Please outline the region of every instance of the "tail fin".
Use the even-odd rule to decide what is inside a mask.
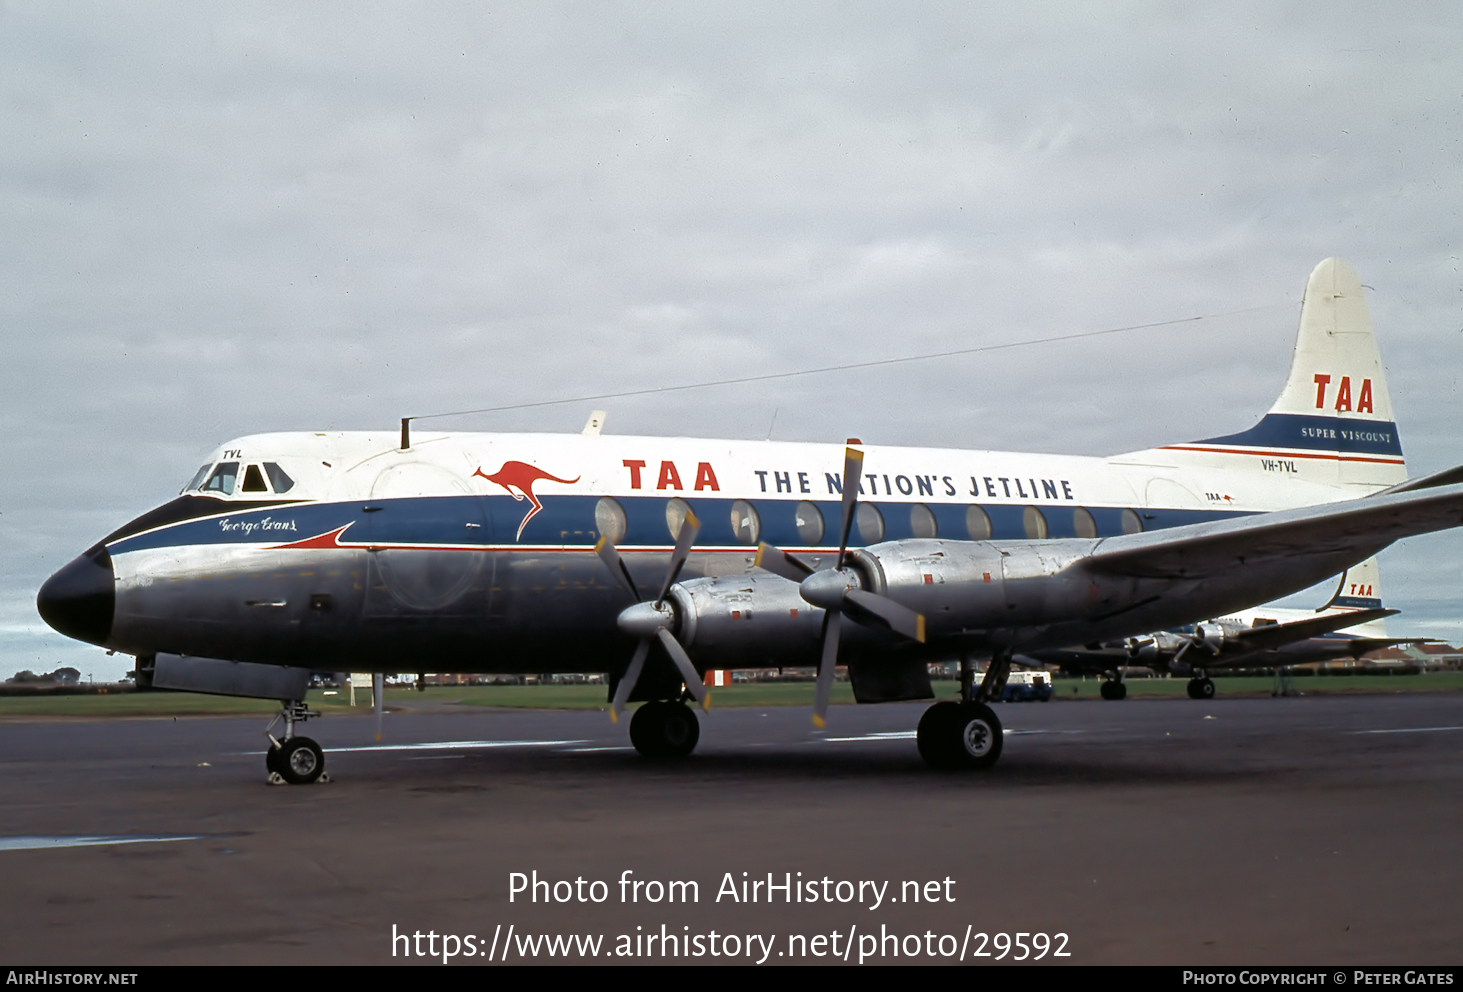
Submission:
[[[1379,569],[1376,557],[1371,557],[1342,573],[1336,592],[1326,604],[1316,611],[1353,609],[1352,610],[1382,609]]]
[[[1382,609],[1384,605],[1382,601],[1379,566],[1376,557],[1371,557],[1342,573],[1335,593],[1327,603],[1318,609],[1316,613],[1332,613]],[[1377,619],[1346,630],[1348,634],[1377,638],[1386,636],[1385,619]]]
[[[1405,481],[1407,474],[1381,363],[1359,277],[1347,262],[1331,257],[1314,268],[1306,286],[1290,375],[1278,399],[1257,425],[1241,433],[1164,447],[1166,453],[1191,453],[1176,456],[1180,464],[1227,469],[1248,468],[1332,486],[1357,487],[1356,496]]]

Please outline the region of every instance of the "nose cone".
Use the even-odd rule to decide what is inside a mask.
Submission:
[[[836,612],[841,609],[846,591],[860,587],[849,571],[837,569],[826,569],[815,572],[800,582],[800,592],[803,599],[813,605],[828,611]]]
[[[670,628],[674,622],[675,614],[667,602],[658,610],[653,602],[646,601],[630,606],[620,613],[617,622],[623,632],[637,638],[647,638],[655,636],[657,631],[663,627]]]
[[[73,560],[45,582],[38,593],[37,608],[43,619],[54,629],[73,638],[103,646],[111,633],[115,603],[115,578],[110,557],[105,548],[101,547]]]

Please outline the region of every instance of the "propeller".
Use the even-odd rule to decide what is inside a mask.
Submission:
[[[825,610],[821,651],[812,721],[820,730],[824,727],[838,655],[842,624],[845,617],[860,623],[876,622],[920,643],[925,640],[924,617],[886,597],[865,591],[856,573],[844,567],[848,542],[855,516],[859,479],[863,462],[863,452],[847,446],[843,478],[842,509],[838,552],[833,568],[817,571],[799,559],[765,543],[759,546],[756,564],[776,574],[800,583],[802,597],[808,602]]]
[[[595,547],[595,552],[637,602],[620,613],[618,624],[623,631],[640,639],[624,676],[620,679],[610,710],[612,721],[616,724],[641,673],[652,643],[658,641],[680,673],[688,690],[705,711],[709,711],[710,695],[686,652],[668,628],[675,623],[675,613],[667,597],[688,557],[701,524],[694,514],[688,510],[681,525],[663,584],[655,600],[644,600],[625,563],[612,543],[603,536]]]

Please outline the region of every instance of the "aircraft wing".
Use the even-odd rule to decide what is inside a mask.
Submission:
[[[1447,486],[1249,516],[1104,539],[1079,566],[1111,574],[1144,578],[1199,579],[1228,573],[1248,565],[1265,565],[1305,556],[1356,553],[1360,560],[1401,539],[1463,524],[1463,483]]]
[[[1247,628],[1230,635],[1239,650],[1248,651],[1262,651],[1394,615],[1401,611],[1393,609],[1372,609],[1322,615],[1297,621]]]

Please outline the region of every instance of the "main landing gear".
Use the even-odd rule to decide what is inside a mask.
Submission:
[[[1101,699],[1113,701],[1125,699],[1127,694],[1127,689],[1124,681],[1116,678],[1110,678],[1103,681],[1100,686]]]
[[[1200,700],[1208,700],[1213,698],[1215,694],[1215,687],[1213,681],[1206,676],[1200,676],[1190,680],[1187,685],[1187,693],[1191,699]]]
[[[685,758],[693,752],[699,740],[699,723],[693,709],[680,701],[650,701],[639,707],[633,714],[629,730],[631,743],[640,754],[649,759],[669,760]]]
[[[1003,745],[1003,729],[993,710],[987,704],[988,700],[1000,697],[1009,674],[1010,654],[997,654],[992,660],[979,687],[974,686],[974,670],[968,658],[961,659],[961,702],[941,701],[928,708],[920,720],[917,731],[917,744],[920,755],[930,767],[941,770],[968,770],[989,768],[999,760]]]
[[[315,782],[330,782],[329,776],[324,772],[324,752],[312,738],[294,735],[294,724],[320,715],[319,711],[310,711],[301,700],[282,701],[282,707],[266,729],[265,736],[270,740],[270,747],[266,754],[266,765],[269,784],[309,784]],[[282,718],[286,724],[284,738],[275,738],[271,731]]]

